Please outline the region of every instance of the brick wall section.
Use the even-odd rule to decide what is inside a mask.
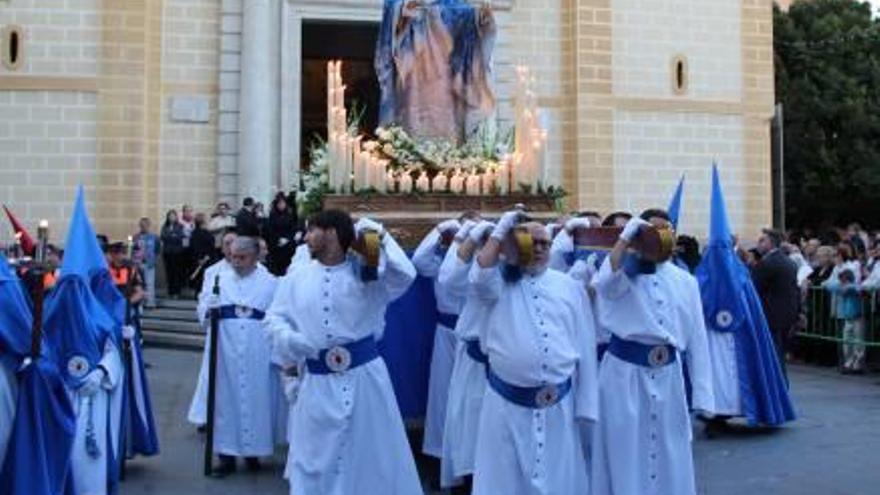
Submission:
[[[227,201],[235,208],[237,195],[238,137],[241,49],[242,0],[222,0],[219,31],[220,41],[219,69],[218,131],[217,152],[217,169],[216,184],[219,200]]]
[[[0,3],[0,26],[17,25],[24,27],[24,65],[15,74],[41,75],[96,76],[98,69],[98,52],[101,34],[100,0],[71,0],[51,2],[40,0],[15,0],[13,1]],[[0,75],[12,73],[4,66],[0,65]]]
[[[39,220],[44,218],[50,221],[52,239],[57,242],[65,236],[74,197],[74,184],[91,184],[96,176],[96,99],[94,93],[34,91],[0,91],[0,202],[7,204],[18,217],[31,229],[35,229]],[[4,217],[0,222],[0,242],[10,242],[13,237]]]
[[[164,12],[164,37],[162,45],[162,98],[155,107],[160,114],[155,119],[161,123],[161,175],[158,192],[157,209],[151,212],[158,219],[163,219],[165,210],[172,207],[179,209],[183,203],[191,204],[199,211],[211,211],[216,197],[217,139],[218,72],[220,41],[219,35],[220,3],[215,0],[166,0]],[[210,123],[172,122],[170,113],[172,100],[176,97],[193,97],[208,98],[210,110]]]
[[[743,88],[745,112],[744,159],[746,193],[742,205],[746,212],[746,219],[742,227],[743,234],[753,238],[765,227],[772,223],[772,203],[770,121],[774,112],[775,94],[774,81],[772,0],[742,0],[742,23]]]

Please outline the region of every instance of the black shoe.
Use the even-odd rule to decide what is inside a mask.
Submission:
[[[205,434],[206,432],[206,427],[205,425],[201,425],[197,427],[197,432],[200,434]]]
[[[255,457],[246,457],[245,459],[246,469],[250,472],[255,473],[260,471],[262,467],[259,458]]]
[[[211,477],[223,479],[236,471],[236,465],[235,458],[230,456],[219,455],[220,463],[214,467],[211,474]]]
[[[713,439],[718,437],[725,433],[727,429],[727,418],[723,417],[718,417],[705,420],[705,436],[709,439]]]

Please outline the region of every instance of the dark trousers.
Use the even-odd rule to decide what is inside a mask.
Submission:
[[[166,273],[166,279],[168,287],[168,294],[171,296],[179,295],[188,275],[186,272],[186,259],[183,252],[174,253],[167,252],[163,254],[164,265]]]

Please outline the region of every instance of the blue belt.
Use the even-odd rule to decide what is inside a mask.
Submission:
[[[333,347],[320,351],[318,359],[307,359],[306,363],[308,371],[313,374],[331,374],[344,372],[367,363],[379,357],[375,339],[371,336],[354,342]]]
[[[463,341],[465,342],[467,355],[471,357],[475,361],[481,364],[486,365],[489,363],[487,354],[483,353],[480,347],[480,343],[478,339],[467,339]]]
[[[442,325],[450,329],[455,329],[458,319],[458,315],[438,312],[437,321]]]
[[[525,387],[509,384],[488,369],[487,372],[487,379],[489,384],[492,389],[508,401],[526,408],[538,409],[542,409],[550,407],[558,403],[570,392],[572,384],[571,378],[566,379],[563,383],[534,387]]]
[[[608,350],[609,346],[609,343],[598,343],[597,346],[597,361],[600,363],[604,355]]]
[[[669,344],[649,345],[629,340],[622,339],[614,335],[612,335],[608,348],[608,352],[627,362],[641,366],[652,368],[656,368],[668,365],[677,361],[677,351],[675,347]]]
[[[226,305],[219,307],[219,320],[232,319],[251,319],[259,321],[265,317],[265,312],[245,306],[233,305]],[[209,309],[208,314],[208,318],[210,318],[211,313]]]

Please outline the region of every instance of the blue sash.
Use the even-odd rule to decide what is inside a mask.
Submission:
[[[263,320],[265,316],[264,312],[250,307],[235,305],[224,305],[219,308],[219,320],[234,319],[251,319],[259,321]],[[210,309],[207,316],[210,318]]]
[[[333,347],[320,351],[318,359],[307,359],[306,363],[308,371],[313,374],[324,375],[344,372],[367,363],[379,357],[377,346],[374,337],[370,336],[360,340],[346,344]]]
[[[644,344],[630,340],[621,339],[615,335],[612,335],[607,351],[624,361],[637,365],[650,368],[656,368],[668,365],[677,361],[677,351],[675,347],[669,344],[649,345]]]
[[[570,377],[560,384],[552,384],[543,386],[531,387],[522,387],[505,382],[488,368],[487,373],[488,383],[492,389],[508,401],[523,407],[535,409],[542,409],[551,407],[560,402],[570,392],[572,385],[572,381]]]
[[[450,314],[438,312],[437,317],[437,321],[442,325],[447,328],[451,329],[455,329],[459,316],[454,314]]]
[[[471,357],[475,361],[479,363],[484,365],[488,365],[489,363],[487,354],[483,353],[480,347],[480,343],[478,339],[471,339],[469,340],[464,340],[466,347],[467,355]]]

